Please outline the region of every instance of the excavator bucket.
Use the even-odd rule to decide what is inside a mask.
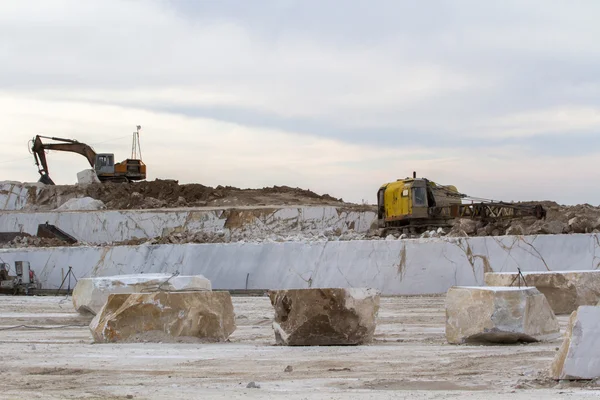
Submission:
[[[39,180],[37,181],[47,185],[55,185],[55,184],[50,177],[46,174],[42,174]]]

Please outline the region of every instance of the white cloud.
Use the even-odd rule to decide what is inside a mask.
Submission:
[[[600,108],[568,106],[564,107],[540,110],[535,110],[507,115],[500,118],[485,121],[488,125],[482,128],[488,133],[489,137],[516,137],[533,136],[542,134],[576,132],[583,131],[596,135],[600,128]]]
[[[136,124],[143,125],[142,149],[151,177],[174,178],[184,182],[249,187],[278,184],[304,187],[357,201],[373,198],[380,183],[418,172],[442,183],[450,183],[475,196],[509,199],[552,198],[562,201],[600,201],[600,191],[588,189],[585,181],[597,177],[592,167],[600,141],[580,143],[586,156],[561,155],[552,157],[536,147],[521,148],[523,141],[578,132],[593,137],[600,126],[600,89],[598,48],[594,40],[600,33],[595,18],[598,6],[593,2],[580,2],[580,7],[558,2],[441,2],[438,9],[418,3],[374,2],[367,8],[346,0],[341,15],[335,5],[306,2],[290,2],[270,8],[270,2],[255,2],[251,12],[234,14],[222,3],[211,3],[212,12],[193,11],[210,3],[190,2],[185,10],[172,1],[73,0],[0,2],[0,130],[3,160],[29,157],[25,142],[37,133],[76,138],[123,158],[129,153],[128,137]],[[86,167],[85,160],[76,155],[52,153],[49,160],[53,177],[60,182],[73,182],[77,171]],[[3,179],[37,180],[31,160],[0,164]],[[556,191],[556,177],[566,180],[565,191]]]
[[[1,179],[33,181],[38,179],[32,156],[27,153],[27,141],[36,134],[72,138],[94,145],[97,152],[113,152],[118,160],[129,156],[131,133],[137,123],[143,126],[141,141],[144,160],[148,166],[149,178],[178,179],[182,182],[196,182],[211,186],[228,185],[243,187],[258,187],[276,185],[298,186],[358,202],[364,199],[373,202],[379,185],[388,181],[409,176],[413,171],[444,184],[454,184],[469,195],[505,200],[550,199],[573,202],[590,198],[587,182],[590,178],[597,179],[600,174],[588,168],[598,154],[581,157],[572,157],[559,164],[552,158],[542,157],[512,148],[484,148],[475,152],[459,148],[445,149],[434,146],[426,147],[363,146],[301,134],[249,127],[207,119],[186,117],[137,109],[85,103],[32,100],[0,95],[1,134],[6,144],[0,150],[1,160],[10,160],[24,156],[24,161],[0,165]],[[57,183],[74,183],[76,172],[87,167],[85,159],[75,154],[51,152],[48,157],[51,175]],[[588,169],[587,176],[578,175],[577,171]]]

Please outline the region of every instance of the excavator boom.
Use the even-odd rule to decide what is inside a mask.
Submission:
[[[47,184],[54,184],[49,176],[49,172],[45,152],[45,150],[52,150],[72,152],[82,155],[87,159],[91,167],[94,168],[96,160],[96,152],[88,145],[75,140],[37,135],[33,140],[32,150],[38,170],[41,176],[40,181]],[[42,138],[53,140],[60,143],[42,143]]]

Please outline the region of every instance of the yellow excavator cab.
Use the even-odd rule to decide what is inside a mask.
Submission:
[[[378,221],[380,227],[399,226],[409,225],[416,221],[426,221],[431,218],[431,210],[437,207],[443,207],[462,203],[461,195],[455,186],[451,186],[440,185],[423,178],[414,178],[400,179],[394,182],[386,183],[380,187],[377,198],[378,204]]]

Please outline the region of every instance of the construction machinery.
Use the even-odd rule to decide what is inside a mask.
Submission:
[[[41,284],[38,282],[37,277],[33,270],[31,270],[29,261],[15,261],[15,276],[10,276],[10,266],[6,263],[0,263],[0,292],[2,292],[16,295],[21,293],[27,295],[32,294],[33,291],[41,288]]]
[[[455,186],[449,185],[441,185],[424,178],[417,178],[413,171],[413,177],[399,180],[382,185],[377,193],[378,215],[378,226],[384,229],[384,234],[390,231],[407,230],[414,232],[435,227],[448,227],[452,225],[452,220],[458,218],[467,218],[481,220],[486,222],[527,217],[533,217],[541,219],[546,217],[546,210],[539,204],[522,204],[502,202],[473,198],[459,192]]]
[[[133,133],[132,156],[121,162],[115,163],[115,158],[113,153],[101,153],[97,154],[91,146],[76,140],[37,135],[32,139],[31,148],[40,176],[39,182],[50,185],[55,185],[50,177],[46,157],[46,151],[50,150],[72,152],[79,154],[85,157],[101,182],[123,182],[136,181],[146,179],[146,166],[141,159],[141,151],[139,139],[139,134],[141,126],[137,125],[137,131]],[[51,143],[44,143],[41,139],[49,139],[55,141]]]

